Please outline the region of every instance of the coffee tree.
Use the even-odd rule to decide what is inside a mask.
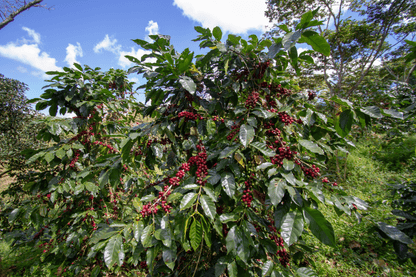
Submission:
[[[292,91],[286,74],[288,67],[298,68],[301,61],[312,61],[307,55],[298,55],[295,44],[299,40],[309,42],[315,50],[327,55],[328,50],[326,41],[308,28],[318,23],[312,20],[313,12],[306,13],[295,31],[275,40],[260,40],[254,35],[247,41],[231,34],[224,42],[218,26],[212,30],[196,27],[201,48],[208,48],[207,54],[195,56],[188,48],[179,54],[170,43],[168,36],[153,35],[153,43],[141,40],[133,41],[151,53],[139,59],[127,56],[135,65],[128,72],[142,74],[148,81],[141,87],[146,93],[147,106],[138,105],[129,93],[131,86],[124,71],[114,70],[105,73],[75,64],[76,69],[64,68],[65,72],[49,72],[53,77],[49,87],[37,102],[37,109],[49,108],[51,114],[74,112],[77,116],[69,123],[56,124],[41,131],[39,136],[51,142],[51,146],[32,155],[30,161],[39,161],[49,165],[49,171],[34,173],[32,180],[22,187],[22,192],[7,212],[9,218],[3,224],[17,244],[32,245],[42,250],[40,261],[34,261],[33,268],[55,275],[121,273],[125,275],[142,273],[157,276],[314,276],[313,270],[299,265],[306,264],[303,254],[311,248],[302,241],[303,232],[310,232],[324,244],[335,246],[334,230],[319,210],[320,205],[332,205],[338,212],[359,217],[358,210],[368,208],[365,202],[353,196],[348,196],[324,175],[326,157],[349,142],[345,138],[354,123],[366,125],[375,110],[354,108],[349,101],[337,98],[323,100],[336,102],[342,112],[334,120],[315,110],[316,94]],[[137,114],[150,118],[150,122],[137,124]]]

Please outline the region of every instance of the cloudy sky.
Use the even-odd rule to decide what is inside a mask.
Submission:
[[[70,67],[76,62],[93,68],[98,67],[105,71],[112,67],[126,70],[133,65],[123,56],[128,55],[139,57],[144,54],[144,50],[139,48],[131,39],[148,39],[148,34],[159,34],[170,35],[172,43],[179,52],[186,48],[201,53],[197,42],[191,42],[198,35],[193,26],[213,27],[219,26],[225,34],[231,33],[240,35],[244,38],[253,33],[259,36],[265,31],[269,20],[263,16],[266,9],[265,0],[137,0],[133,1],[85,0],[45,0],[42,4],[54,9],[32,8],[22,13],[11,23],[0,31],[0,73],[6,77],[16,79],[27,84],[30,89],[26,94],[29,99],[37,97],[42,93],[42,87],[49,84],[43,81],[48,78],[46,71],[62,70],[63,66]],[[128,79],[139,83],[144,81],[131,74]]]

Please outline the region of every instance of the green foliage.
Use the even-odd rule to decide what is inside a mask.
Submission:
[[[367,136],[355,142],[356,146],[349,151],[349,155],[345,157],[347,165],[347,180],[337,182],[338,186],[342,186],[348,194],[352,194],[366,201],[370,207],[367,212],[361,213],[360,224],[356,224],[353,217],[337,214],[336,210],[320,205],[319,210],[332,225],[336,236],[336,247],[332,248],[319,244],[317,239],[310,234],[303,237],[306,244],[315,246],[316,252],[311,254],[305,253],[318,276],[384,276],[411,276],[416,269],[415,265],[409,260],[404,263],[399,263],[392,243],[380,236],[377,226],[378,221],[394,227],[397,223],[396,216],[392,215],[391,198],[388,184],[394,182],[416,177],[415,172],[399,172],[392,171],[380,160],[375,159],[374,153],[378,151],[378,145],[385,141],[381,136],[373,134],[367,134]],[[327,177],[335,179],[336,174],[331,175],[335,168],[334,156],[328,164]],[[408,245],[410,253],[415,253],[415,245]]]
[[[209,49],[205,55],[196,56],[187,49],[180,53],[170,44],[170,36],[152,35],[153,42],[134,40],[141,47],[152,52],[141,60],[127,56],[136,65],[127,72],[143,74],[148,82],[141,87],[146,93],[147,106],[137,104],[129,91],[131,87],[123,70],[111,70],[105,73],[75,64],[77,69],[64,68],[64,72],[49,72],[53,77],[36,105],[39,110],[49,107],[50,115],[74,111],[77,116],[70,121],[52,122],[37,135],[50,143],[49,147],[33,152],[28,163],[39,162],[47,166],[47,170],[33,173],[30,180],[16,190],[7,192],[12,199],[4,211],[2,225],[16,244],[43,248],[40,264],[48,261],[61,274],[100,274],[144,271],[153,276],[219,276],[225,273],[231,276],[314,276],[313,270],[289,261],[295,256],[303,256],[304,249],[311,249],[302,243],[303,234],[309,230],[321,243],[335,246],[335,235],[331,224],[318,209],[318,204],[333,206],[337,212],[358,215],[369,206],[359,198],[349,196],[326,178],[321,178],[321,170],[331,153],[349,143],[345,138],[354,123],[368,122],[369,115],[346,100],[338,98],[324,99],[329,103],[337,102],[344,115],[334,120],[320,113],[305,94],[292,92],[286,73],[288,65],[298,66],[295,43],[307,37],[316,44],[316,49],[325,54],[327,49],[323,40],[305,29],[315,24],[307,14],[296,31],[276,40],[260,39],[253,35],[247,41],[230,34],[224,43],[219,27],[212,30],[196,27],[201,47]],[[131,127],[135,117],[134,112],[154,120]],[[33,275],[37,272],[33,264]]]
[[[42,142],[36,139],[37,129],[42,126],[35,121],[40,117],[26,101],[25,91],[28,89],[27,85],[17,80],[6,78],[0,73],[0,165],[2,169],[1,175],[9,173],[13,177],[19,170],[22,174],[29,169],[25,164],[25,157],[21,152],[29,148],[39,148],[45,145]]]
[[[393,226],[386,224],[383,222],[378,222],[379,232],[385,237],[391,240],[398,258],[402,263],[409,259],[416,265],[416,255],[409,250],[409,245],[415,244],[414,239],[416,236],[416,182],[412,181],[409,181],[398,184],[392,186],[392,192],[394,200],[391,204],[393,208],[392,213],[399,217],[397,226]]]
[[[380,150],[375,153],[375,157],[387,165],[389,169],[397,171],[407,171],[411,172],[416,170],[416,139],[415,135],[405,137],[397,136],[390,138],[380,145]]]

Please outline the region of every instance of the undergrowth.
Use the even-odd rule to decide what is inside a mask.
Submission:
[[[384,222],[394,226],[398,223],[396,217],[391,214],[391,197],[389,189],[389,184],[405,180],[416,179],[416,174],[413,168],[415,164],[411,162],[415,155],[416,137],[412,136],[393,143],[387,141],[382,137],[368,137],[357,142],[355,149],[351,149],[349,154],[341,158],[339,163],[342,171],[346,165],[346,179],[338,178],[338,184],[344,187],[347,194],[354,195],[368,202],[371,208],[366,212],[361,213],[360,219],[344,214],[340,216],[332,209],[323,206],[319,208],[332,224],[337,238],[337,244],[336,248],[327,247],[311,236],[306,233],[305,240],[315,244],[316,252],[309,257],[316,271],[319,276],[416,276],[416,267],[410,260],[402,264],[399,263],[392,245],[382,238],[375,229],[376,222]],[[334,178],[337,178],[335,160],[330,163]],[[402,158],[397,160],[398,165],[394,165],[394,160],[397,156]],[[410,248],[416,253],[414,243]]]

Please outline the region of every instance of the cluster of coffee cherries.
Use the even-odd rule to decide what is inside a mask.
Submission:
[[[255,107],[259,99],[259,93],[255,91],[253,91],[248,97],[246,101],[245,102],[245,106],[247,109],[251,109]]]
[[[197,167],[196,173],[197,179],[196,183],[200,185],[205,185],[207,181],[203,179],[208,175],[207,160],[208,156],[207,156],[205,147],[200,144],[199,143],[196,147],[199,152],[196,156],[190,157],[188,161],[189,165],[191,165],[195,164]]]
[[[184,117],[185,119],[185,121],[192,120],[194,121],[198,119],[199,117],[199,119],[203,119],[202,115],[191,113],[193,112],[183,111],[178,114],[178,118],[180,118]]]
[[[271,158],[271,162],[276,165],[281,166],[283,165],[283,160],[285,159],[289,160],[293,160],[294,156],[298,153],[296,151],[292,151],[289,147],[279,147],[278,150],[279,152],[280,153]]]
[[[118,150],[109,144],[107,144],[101,141],[95,141],[94,144],[96,145],[100,145],[105,147],[109,149],[109,153],[111,154],[112,153],[116,153]]]
[[[289,255],[284,247],[284,243],[283,239],[280,235],[280,232],[276,232],[278,231],[274,225],[274,220],[270,218],[269,217],[270,225],[268,225],[268,226],[271,232],[271,234],[269,234],[269,238],[274,241],[278,248],[281,248],[277,251],[276,255],[280,257],[279,260],[282,265],[282,266],[287,267],[289,264],[290,259],[290,255]]]
[[[264,129],[266,129],[266,134],[270,136],[275,136],[275,135],[279,136],[281,135],[281,131],[277,128],[274,128],[274,123],[270,122],[266,122],[265,124],[264,122]]]
[[[268,60],[265,62],[260,62],[256,65],[255,66],[255,70],[256,70],[253,76],[256,79],[263,79],[263,77],[267,68],[270,66],[270,61]]]
[[[308,94],[308,100],[311,101],[312,100],[317,96],[315,92],[313,92],[309,91]]]
[[[72,137],[70,141],[74,141],[77,140],[81,142],[81,144],[85,145],[85,144],[89,143],[89,136],[94,136],[95,134],[91,132],[85,131],[85,130],[75,135],[77,136]]]
[[[108,85],[108,88],[111,89],[116,89],[117,87],[116,83],[113,81],[114,82],[110,82]]]
[[[165,213],[169,213],[170,212],[172,207],[168,204],[167,203],[167,198],[171,193],[171,187],[165,184],[164,189],[164,190],[159,192],[158,197],[151,203],[149,203],[143,206],[142,211],[140,211],[141,214],[143,218],[144,218],[151,215],[152,214],[156,214],[158,210],[158,205],[160,205],[162,209],[163,209]]]
[[[220,122],[224,123],[224,118],[219,118],[219,117],[215,115],[214,117],[213,115],[213,119],[212,117],[213,121],[222,121]]]
[[[292,124],[294,121],[295,123],[295,119],[287,114],[286,112],[278,112],[279,118],[281,122],[285,124],[285,126]]]
[[[266,98],[265,96],[268,106],[269,106],[273,108],[276,108],[277,107],[277,103],[276,101],[272,99],[270,95],[266,95]]]
[[[79,157],[81,153],[79,150],[76,150],[74,154],[74,158],[71,161],[69,165],[70,166],[68,167],[75,168],[75,165],[76,163],[79,159]]]
[[[227,140],[231,141],[236,134],[240,131],[240,125],[238,124],[233,124],[235,125],[231,126],[231,130],[232,130],[228,136],[227,134]],[[233,139],[236,141],[237,141],[237,138]]]
[[[242,200],[245,205],[249,208],[251,207],[251,203],[253,199],[251,188],[251,181],[249,180],[247,180],[244,182],[245,186],[245,190],[243,192]],[[252,179],[251,177],[250,179]]]
[[[320,169],[314,165],[311,165],[313,166],[308,168],[304,166],[301,166],[301,168],[305,174],[305,175],[310,177],[311,178],[315,178],[319,175]]]

